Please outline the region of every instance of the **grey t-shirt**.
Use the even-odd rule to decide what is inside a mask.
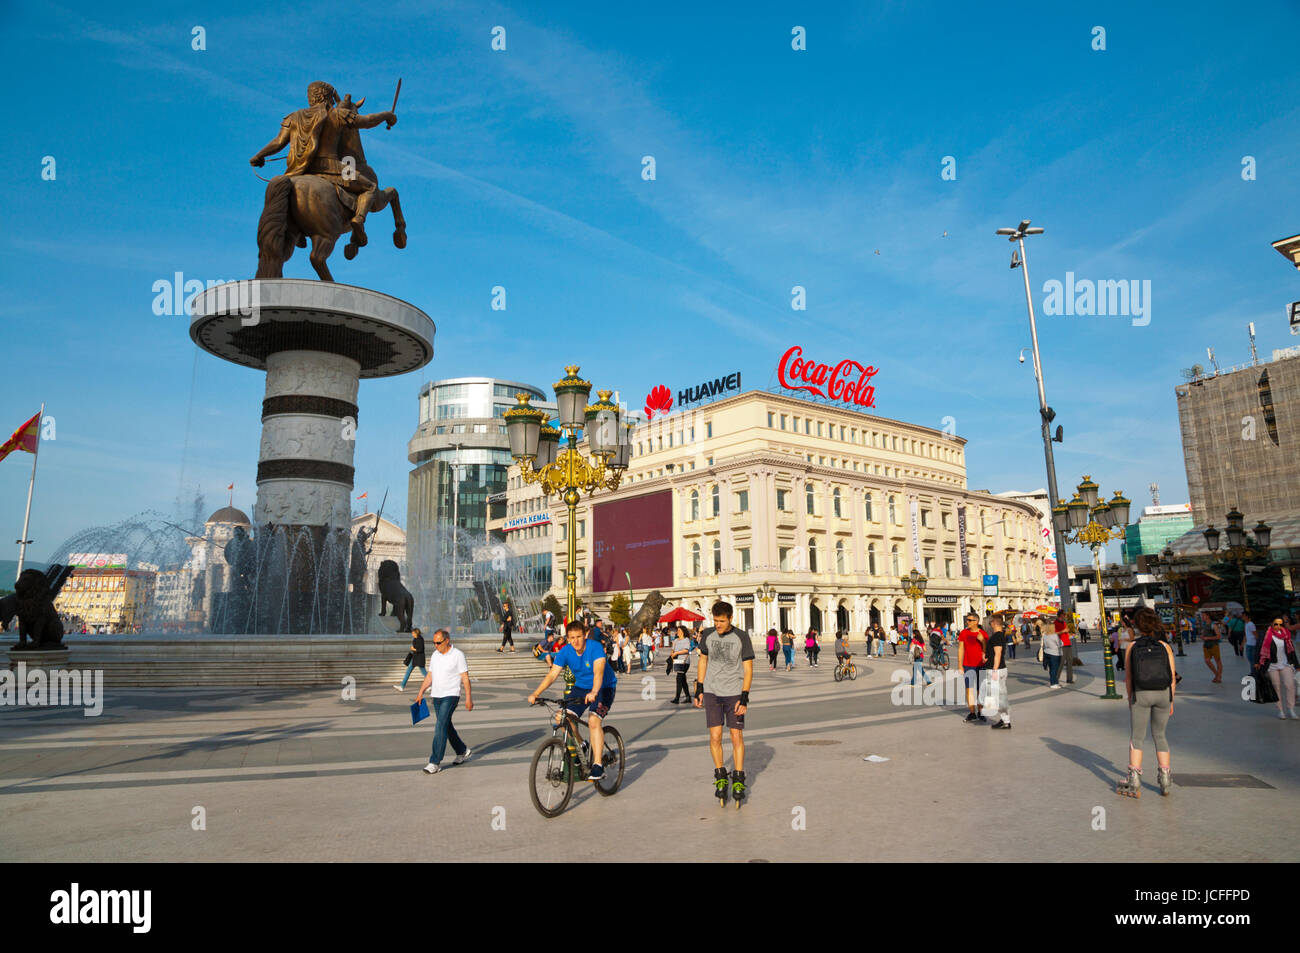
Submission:
[[[684,654],[675,655],[673,659],[674,669],[685,670],[689,668],[690,660],[690,642],[688,638],[680,637],[672,643],[672,652],[683,652]]]
[[[705,693],[726,697],[739,695],[743,688],[743,662],[755,658],[749,635],[746,631],[732,626],[725,635],[719,634],[713,626],[703,631],[699,643],[699,653],[708,658],[703,688]]]

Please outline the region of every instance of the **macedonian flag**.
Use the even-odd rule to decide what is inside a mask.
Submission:
[[[0,461],[15,450],[21,450],[32,453],[36,453],[39,439],[40,417],[39,412],[17,429],[0,447]]]

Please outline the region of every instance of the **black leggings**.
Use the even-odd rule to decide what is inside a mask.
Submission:
[[[769,650],[767,654],[769,657],[770,665],[775,666],[777,661],[778,651],[774,649],[775,650]]]
[[[508,642],[512,648],[515,647],[510,629],[503,632],[503,639],[500,647],[504,648]]]
[[[687,683],[687,668],[682,668],[677,670],[676,675],[676,687],[674,701],[678,700],[684,696],[689,702],[691,699],[691,694],[690,689]]]

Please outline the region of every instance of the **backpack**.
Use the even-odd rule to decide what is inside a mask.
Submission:
[[[1173,680],[1172,668],[1163,642],[1148,636],[1141,636],[1133,643],[1131,658],[1133,683],[1136,690],[1165,690],[1170,688]]]

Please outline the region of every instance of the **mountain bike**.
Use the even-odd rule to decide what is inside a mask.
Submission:
[[[556,817],[565,809],[572,795],[575,782],[588,780],[592,762],[588,744],[583,738],[579,720],[564,708],[564,699],[540,697],[536,700],[562,717],[557,721],[552,714],[552,736],[541,741],[534,753],[530,769],[530,793],[534,806],[546,818]],[[611,796],[617,792],[623,779],[625,766],[625,749],[620,733],[607,723],[604,727],[603,758],[604,778],[594,784],[601,796]]]
[[[945,647],[940,646],[938,647],[933,647],[931,653],[931,667],[940,669],[946,671],[949,667],[949,657]]]
[[[856,680],[857,674],[856,666],[852,663],[851,658],[847,658],[839,661],[834,670],[834,678],[837,683],[847,677],[851,680]]]

